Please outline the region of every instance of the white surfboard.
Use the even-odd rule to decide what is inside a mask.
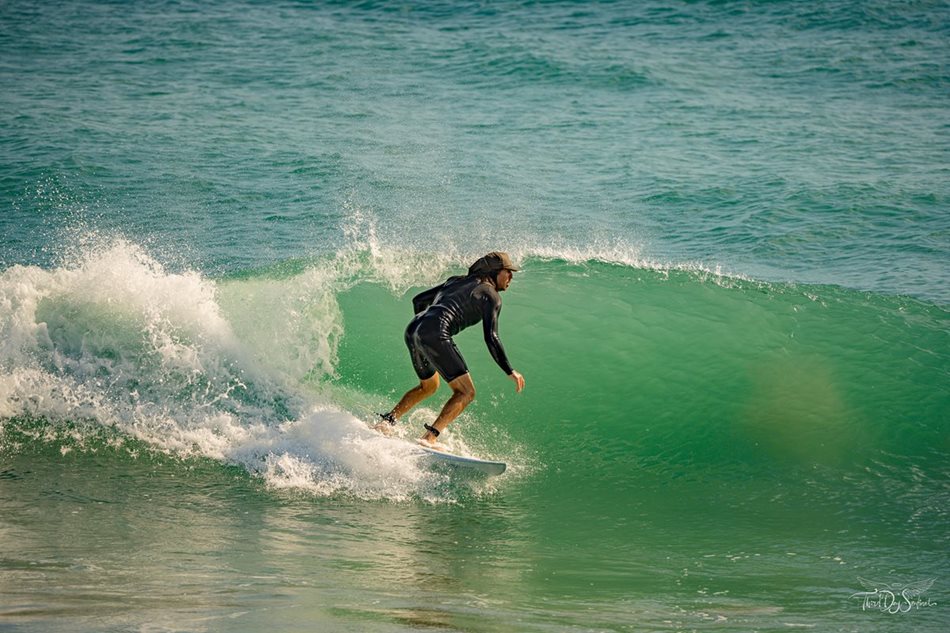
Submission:
[[[485,460],[473,457],[461,456],[420,445],[419,448],[427,454],[427,457],[438,463],[460,468],[472,469],[480,472],[488,476],[495,476],[503,474],[508,466],[504,462]]]
[[[503,474],[507,468],[507,463],[498,461],[486,460],[474,457],[463,456],[432,448],[425,442],[419,438],[416,442],[416,448],[423,452],[426,458],[434,463],[478,471],[488,476],[497,476]],[[378,421],[376,425],[370,423],[371,428],[384,435],[391,436],[378,428]]]

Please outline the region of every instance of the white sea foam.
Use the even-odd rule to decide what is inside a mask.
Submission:
[[[76,263],[51,270],[16,265],[0,274],[0,420],[23,416],[43,418],[51,425],[81,421],[89,428],[110,428],[160,451],[184,457],[199,456],[242,465],[274,487],[304,489],[320,495],[345,494],[384,499],[428,498],[445,476],[425,468],[408,442],[378,436],[363,421],[299,387],[301,377],[332,375],[342,324],[335,298],[336,268],[313,268],[290,281],[262,280],[217,283],[194,272],[171,273],[134,243],[120,239],[85,253]]]

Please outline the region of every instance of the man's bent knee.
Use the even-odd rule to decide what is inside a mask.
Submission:
[[[463,398],[466,404],[470,403],[474,400],[476,393],[474,385],[469,374],[466,374],[452,381],[450,385],[454,392],[458,395]]]
[[[438,374],[435,374],[431,377],[420,381],[420,387],[424,395],[428,397],[434,394],[438,389],[440,382]]]

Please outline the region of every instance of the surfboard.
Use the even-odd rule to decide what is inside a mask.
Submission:
[[[489,476],[497,476],[503,474],[507,468],[507,463],[498,461],[486,460],[475,457],[458,455],[429,447],[420,440],[416,440],[416,448],[424,453],[425,457],[435,464],[473,470]],[[368,423],[369,426],[382,435],[388,436],[390,435],[377,428],[378,423]]]
[[[503,474],[506,470],[507,466],[505,462],[487,460],[471,457],[458,455],[419,445],[419,449],[425,452],[430,459],[437,463],[455,467],[476,470],[488,476],[497,476]]]

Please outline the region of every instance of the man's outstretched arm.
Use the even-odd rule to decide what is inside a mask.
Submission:
[[[496,297],[486,297],[483,304],[483,327],[485,342],[493,358],[498,365],[506,374],[511,375],[514,371],[509,362],[503,346],[500,340],[497,330],[501,306],[500,298]]]

